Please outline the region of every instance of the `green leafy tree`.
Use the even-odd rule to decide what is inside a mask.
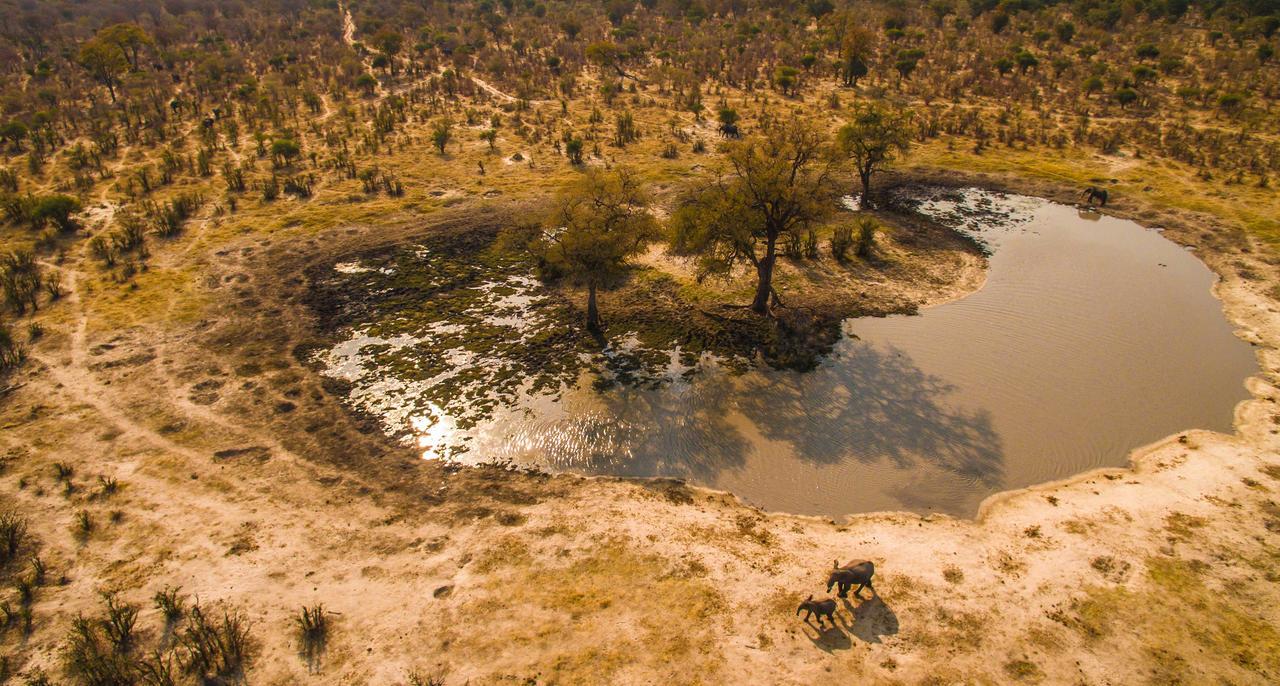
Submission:
[[[875,38],[873,33],[859,26],[850,26],[845,33],[841,42],[841,61],[840,68],[842,81],[845,87],[856,87],[858,80],[868,75],[867,57],[872,51]]]
[[[283,167],[290,164],[301,155],[301,148],[297,142],[288,138],[275,139],[271,146],[271,154],[274,167]]]
[[[593,63],[603,70],[613,70],[618,76],[625,77],[629,76],[623,68],[625,62],[628,56],[625,50],[615,43],[608,41],[600,41],[588,45],[585,51],[585,56],[589,62]]]
[[[116,87],[119,83],[119,78],[129,69],[129,64],[123,52],[116,46],[96,38],[88,41],[81,45],[76,61],[85,69],[94,80],[108,88],[112,101],[116,102]]]
[[[1228,92],[1223,94],[1218,97],[1217,102],[1218,107],[1224,112],[1233,116],[1239,114],[1244,108],[1247,99],[1244,93],[1236,92]]]
[[[910,147],[909,126],[909,116],[905,111],[879,103],[870,103],[858,107],[855,111],[853,118],[840,129],[837,140],[839,149],[853,162],[862,187],[861,203],[864,207],[869,205],[872,176],[890,163],[900,154],[905,154]]]
[[[9,142],[13,149],[16,151],[21,149],[22,142],[29,134],[28,127],[20,121],[14,120],[0,126],[0,139]]]
[[[725,156],[729,172],[688,192],[672,215],[673,247],[678,253],[698,256],[699,276],[728,275],[737,265],[747,263],[756,269],[757,283],[751,309],[760,315],[768,315],[775,295],[772,284],[780,239],[800,234],[829,215],[834,210],[837,193],[834,177],[834,156],[825,138],[808,124],[795,120],[761,126],[762,134],[726,144]]]
[[[795,96],[798,87],[799,77],[799,70],[793,67],[785,66],[780,66],[775,71],[774,78],[774,82],[780,91],[785,95]]]
[[[445,154],[446,147],[452,138],[452,123],[448,118],[443,118],[436,121],[432,128],[431,137],[433,143],[441,155]]]
[[[571,164],[578,165],[583,164],[584,142],[581,138],[575,136],[566,141],[565,146],[565,152]]]
[[[372,75],[366,72],[357,77],[354,83],[358,87],[368,96],[372,96],[376,91],[378,84],[377,79]]]
[[[30,210],[32,218],[41,222],[51,221],[62,231],[71,231],[76,228],[76,224],[72,217],[74,213],[80,211],[81,207],[80,201],[74,197],[61,194],[54,194],[39,197],[35,199]]]
[[[1114,97],[1120,105],[1122,109],[1125,109],[1139,99],[1139,95],[1133,88],[1127,87],[1120,87],[1114,93]]]
[[[385,58],[389,66],[392,75],[396,75],[396,56],[401,52],[404,42],[403,34],[391,29],[384,29],[373,35],[372,44]]]
[[[597,301],[597,292],[617,279],[625,270],[628,260],[642,252],[660,236],[659,226],[648,210],[649,201],[636,175],[624,168],[613,171],[589,170],[583,176],[560,191],[545,222],[523,241],[536,256],[548,272],[586,287],[588,292],[586,325],[589,332],[598,333],[602,327]]]
[[[1026,50],[1022,50],[1015,54],[1014,59],[1019,67],[1021,72],[1024,74],[1031,69],[1033,69],[1039,65],[1039,60],[1036,55]]]
[[[140,71],[140,52],[145,48],[154,46],[155,42],[153,37],[146,31],[138,25],[129,23],[120,23],[101,29],[96,35],[97,39],[107,44],[116,46],[129,64],[129,68],[133,71]]]

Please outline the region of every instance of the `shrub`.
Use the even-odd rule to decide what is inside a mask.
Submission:
[[[167,624],[171,626],[181,619],[185,613],[185,599],[180,593],[180,587],[165,587],[153,596],[154,603],[163,615]]]
[[[94,523],[89,512],[85,510],[80,510],[76,515],[73,530],[77,538],[83,541],[91,534],[94,528]]]
[[[819,255],[819,246],[817,234],[814,229],[809,229],[806,233],[804,240],[804,255],[809,259],[816,259]]]
[[[30,212],[32,220],[41,224],[48,221],[52,221],[59,230],[66,232],[74,230],[77,226],[71,215],[81,210],[81,204],[79,200],[70,196],[59,194],[41,196],[36,198]]]
[[[220,619],[211,617],[197,605],[190,610],[190,621],[178,641],[184,652],[182,666],[184,672],[202,682],[235,680],[241,677],[251,658],[249,626],[248,620],[241,613],[224,610]]]
[[[64,664],[67,674],[76,682],[87,685],[132,684],[136,682],[135,665],[124,653],[114,649],[114,644],[105,634],[102,621],[79,615],[72,621],[72,628],[68,636]]]
[[[39,266],[32,252],[25,250],[17,250],[0,257],[0,289],[3,293],[5,304],[18,314],[25,314],[28,309],[34,311],[38,305],[39,294],[42,281]]]
[[[315,658],[323,649],[327,640],[328,625],[323,606],[319,604],[308,608],[304,606],[301,610],[300,615],[295,618],[297,625],[301,650],[303,654],[309,661]]]
[[[102,628],[114,651],[118,654],[127,654],[132,650],[134,643],[134,631],[139,610],[136,606],[119,601],[118,597],[114,594],[104,594],[103,597],[107,612],[106,616],[101,621]]]
[[[0,324],[0,373],[4,372],[17,367],[25,360],[25,350],[14,337],[12,331],[8,326]]]
[[[172,654],[166,653],[156,650],[151,655],[137,663],[137,670],[142,683],[146,686],[176,686],[178,679],[174,667]]]
[[[26,539],[29,521],[13,512],[6,512],[0,515],[0,565],[7,564],[15,559],[23,543]]]
[[[859,224],[859,233],[856,253],[859,258],[866,259],[872,256],[874,248],[874,243],[877,227],[875,220],[868,218],[863,218]]]
[[[119,483],[117,479],[113,477],[109,477],[100,475],[98,478],[101,496],[109,496],[115,494],[119,488]]]
[[[842,263],[847,261],[849,255],[848,254],[854,243],[853,230],[853,226],[840,226],[835,228],[832,236],[830,240],[830,247],[833,258]]]

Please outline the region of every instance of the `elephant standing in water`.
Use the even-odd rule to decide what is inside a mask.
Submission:
[[[874,563],[865,560],[848,563],[842,567],[837,560],[832,562],[834,569],[829,575],[827,582],[827,589],[828,593],[834,585],[838,585],[839,589],[838,596],[846,599],[850,587],[857,585],[853,595],[861,600],[861,590],[865,587],[871,590],[874,598],[875,590],[872,584],[872,578],[874,574]]]
[[[1082,191],[1081,195],[1085,197],[1087,204],[1093,204],[1094,200],[1098,200],[1101,207],[1107,204],[1109,196],[1106,189],[1091,186]]]

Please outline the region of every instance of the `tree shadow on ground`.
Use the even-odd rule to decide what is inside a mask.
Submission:
[[[945,399],[955,388],[935,376],[926,374],[901,350],[855,343],[813,372],[764,371],[736,377],[726,373],[701,373],[690,382],[678,381],[653,389],[618,387],[596,395],[595,426],[590,436],[579,429],[565,428],[566,454],[576,469],[625,476],[665,476],[712,484],[723,472],[742,468],[754,448],[746,434],[757,432],[766,439],[789,444],[795,459],[821,466],[856,460],[867,464],[885,460],[903,471],[928,466],[991,491],[1002,487],[1004,454],[988,413],[949,407]]]
[[[768,439],[790,443],[799,459],[822,465],[839,463],[851,458],[868,463],[885,459],[901,470],[926,463],[989,489],[999,488],[1003,481],[1003,451],[988,412],[949,407],[944,400],[955,388],[936,376],[924,373],[906,353],[894,347],[881,348],[857,341],[843,348],[840,355],[809,374],[770,372],[748,379],[749,386],[737,395],[739,409]]]
[[[654,389],[620,386],[598,395],[600,414],[610,419],[602,429],[610,433],[589,442],[590,450],[585,470],[623,476],[664,476],[707,483],[713,481],[721,471],[740,468],[751,450],[749,444],[731,418],[735,379],[727,374],[704,374],[693,383],[678,380]]]

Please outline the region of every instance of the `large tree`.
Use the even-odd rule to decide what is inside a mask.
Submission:
[[[726,173],[686,194],[672,216],[673,246],[678,253],[698,255],[700,276],[727,275],[738,265],[748,263],[757,271],[757,286],[751,309],[764,316],[770,313],[771,300],[775,298],[772,281],[780,237],[804,230],[829,215],[835,208],[834,158],[823,134],[797,119],[787,122],[761,123],[762,134],[726,144],[725,154],[729,167]]]
[[[658,224],[648,209],[648,199],[635,175],[627,169],[609,172],[592,169],[559,192],[543,225],[527,243],[549,272],[566,278],[588,288],[587,329],[599,333],[601,324],[597,303],[597,291],[618,277],[625,268],[628,259],[640,253],[660,235]]]
[[[116,101],[116,87],[119,83],[119,78],[130,68],[124,52],[117,45],[95,38],[87,41],[81,46],[77,58],[78,63],[88,71],[91,77],[108,88],[112,101]]]
[[[153,46],[155,42],[151,35],[136,24],[122,23],[101,29],[96,35],[97,40],[117,47],[126,59],[131,70],[136,71],[140,70],[140,53],[143,48]]]
[[[869,206],[871,180],[874,173],[882,170],[900,154],[904,154],[910,147],[909,126],[909,115],[902,110],[877,102],[858,106],[853,117],[838,133],[838,145],[840,150],[853,161],[862,187],[860,206]]]
[[[402,34],[392,29],[383,29],[373,36],[372,43],[386,58],[390,69],[390,73],[394,76],[397,72],[396,65],[396,58],[403,46],[404,38]]]

